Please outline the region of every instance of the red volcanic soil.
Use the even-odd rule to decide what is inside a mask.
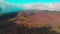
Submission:
[[[39,12],[37,13],[33,16],[30,18],[34,19],[36,23],[47,24],[47,23],[52,25],[56,25],[60,24],[60,14],[56,13],[49,13]]]
[[[15,21],[18,25],[23,24],[26,26],[31,27],[38,27],[45,26],[49,24],[50,25],[54,25],[55,26],[60,25],[60,13],[52,12],[47,13],[45,12],[38,12],[34,13],[30,12],[21,12],[16,16]],[[13,18],[13,20],[14,20],[14,19]]]

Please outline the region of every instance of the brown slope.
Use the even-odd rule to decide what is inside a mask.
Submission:
[[[35,13],[27,12],[22,12],[18,14],[16,18],[16,21],[14,21],[18,24],[27,24],[25,25],[30,24],[34,23],[33,24],[41,25],[39,26],[49,24],[54,25],[56,25],[60,24],[59,21],[60,23],[60,15],[59,17],[60,14],[56,13],[51,13],[39,12]]]

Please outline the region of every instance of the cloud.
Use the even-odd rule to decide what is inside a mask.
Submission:
[[[38,4],[29,4],[21,6],[26,10],[30,10],[28,9],[35,10],[45,10],[56,11],[60,11],[60,3],[56,3],[46,4],[36,3]]]
[[[2,13],[14,11],[18,10],[19,7],[17,5],[13,4],[10,3],[3,0],[0,0],[0,14],[2,11]]]

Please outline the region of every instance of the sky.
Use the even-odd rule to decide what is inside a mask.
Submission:
[[[55,3],[60,2],[60,0],[5,0],[5,1],[15,4],[32,4],[39,3],[39,2],[44,4]]]
[[[11,11],[13,11],[18,8],[20,10],[22,8],[22,11],[23,9],[27,9],[28,10],[28,9],[35,9],[38,10],[38,9],[40,10],[43,9],[44,10],[60,11],[60,0],[0,0],[0,7],[2,7],[3,9],[1,9],[5,11],[6,10],[7,12],[11,10]],[[43,3],[43,4],[36,4],[36,3]],[[52,3],[52,4],[49,4],[49,3]],[[16,4],[19,4],[19,5],[16,5]],[[23,5],[20,5],[20,4],[23,4]],[[10,4],[11,2],[12,4]],[[46,6],[45,4],[47,4]],[[36,5],[35,4],[36,4]],[[9,9],[8,9],[9,8]]]

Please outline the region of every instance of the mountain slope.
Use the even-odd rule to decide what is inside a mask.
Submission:
[[[38,12],[34,13],[30,12],[21,12],[14,18],[9,20],[9,21],[13,21],[16,22],[17,25],[25,24],[23,25],[29,28],[34,28],[46,26],[51,25],[53,29],[54,30],[58,32],[60,32],[60,27],[59,29],[60,23],[60,13],[56,12],[47,12],[49,13],[43,12]]]

